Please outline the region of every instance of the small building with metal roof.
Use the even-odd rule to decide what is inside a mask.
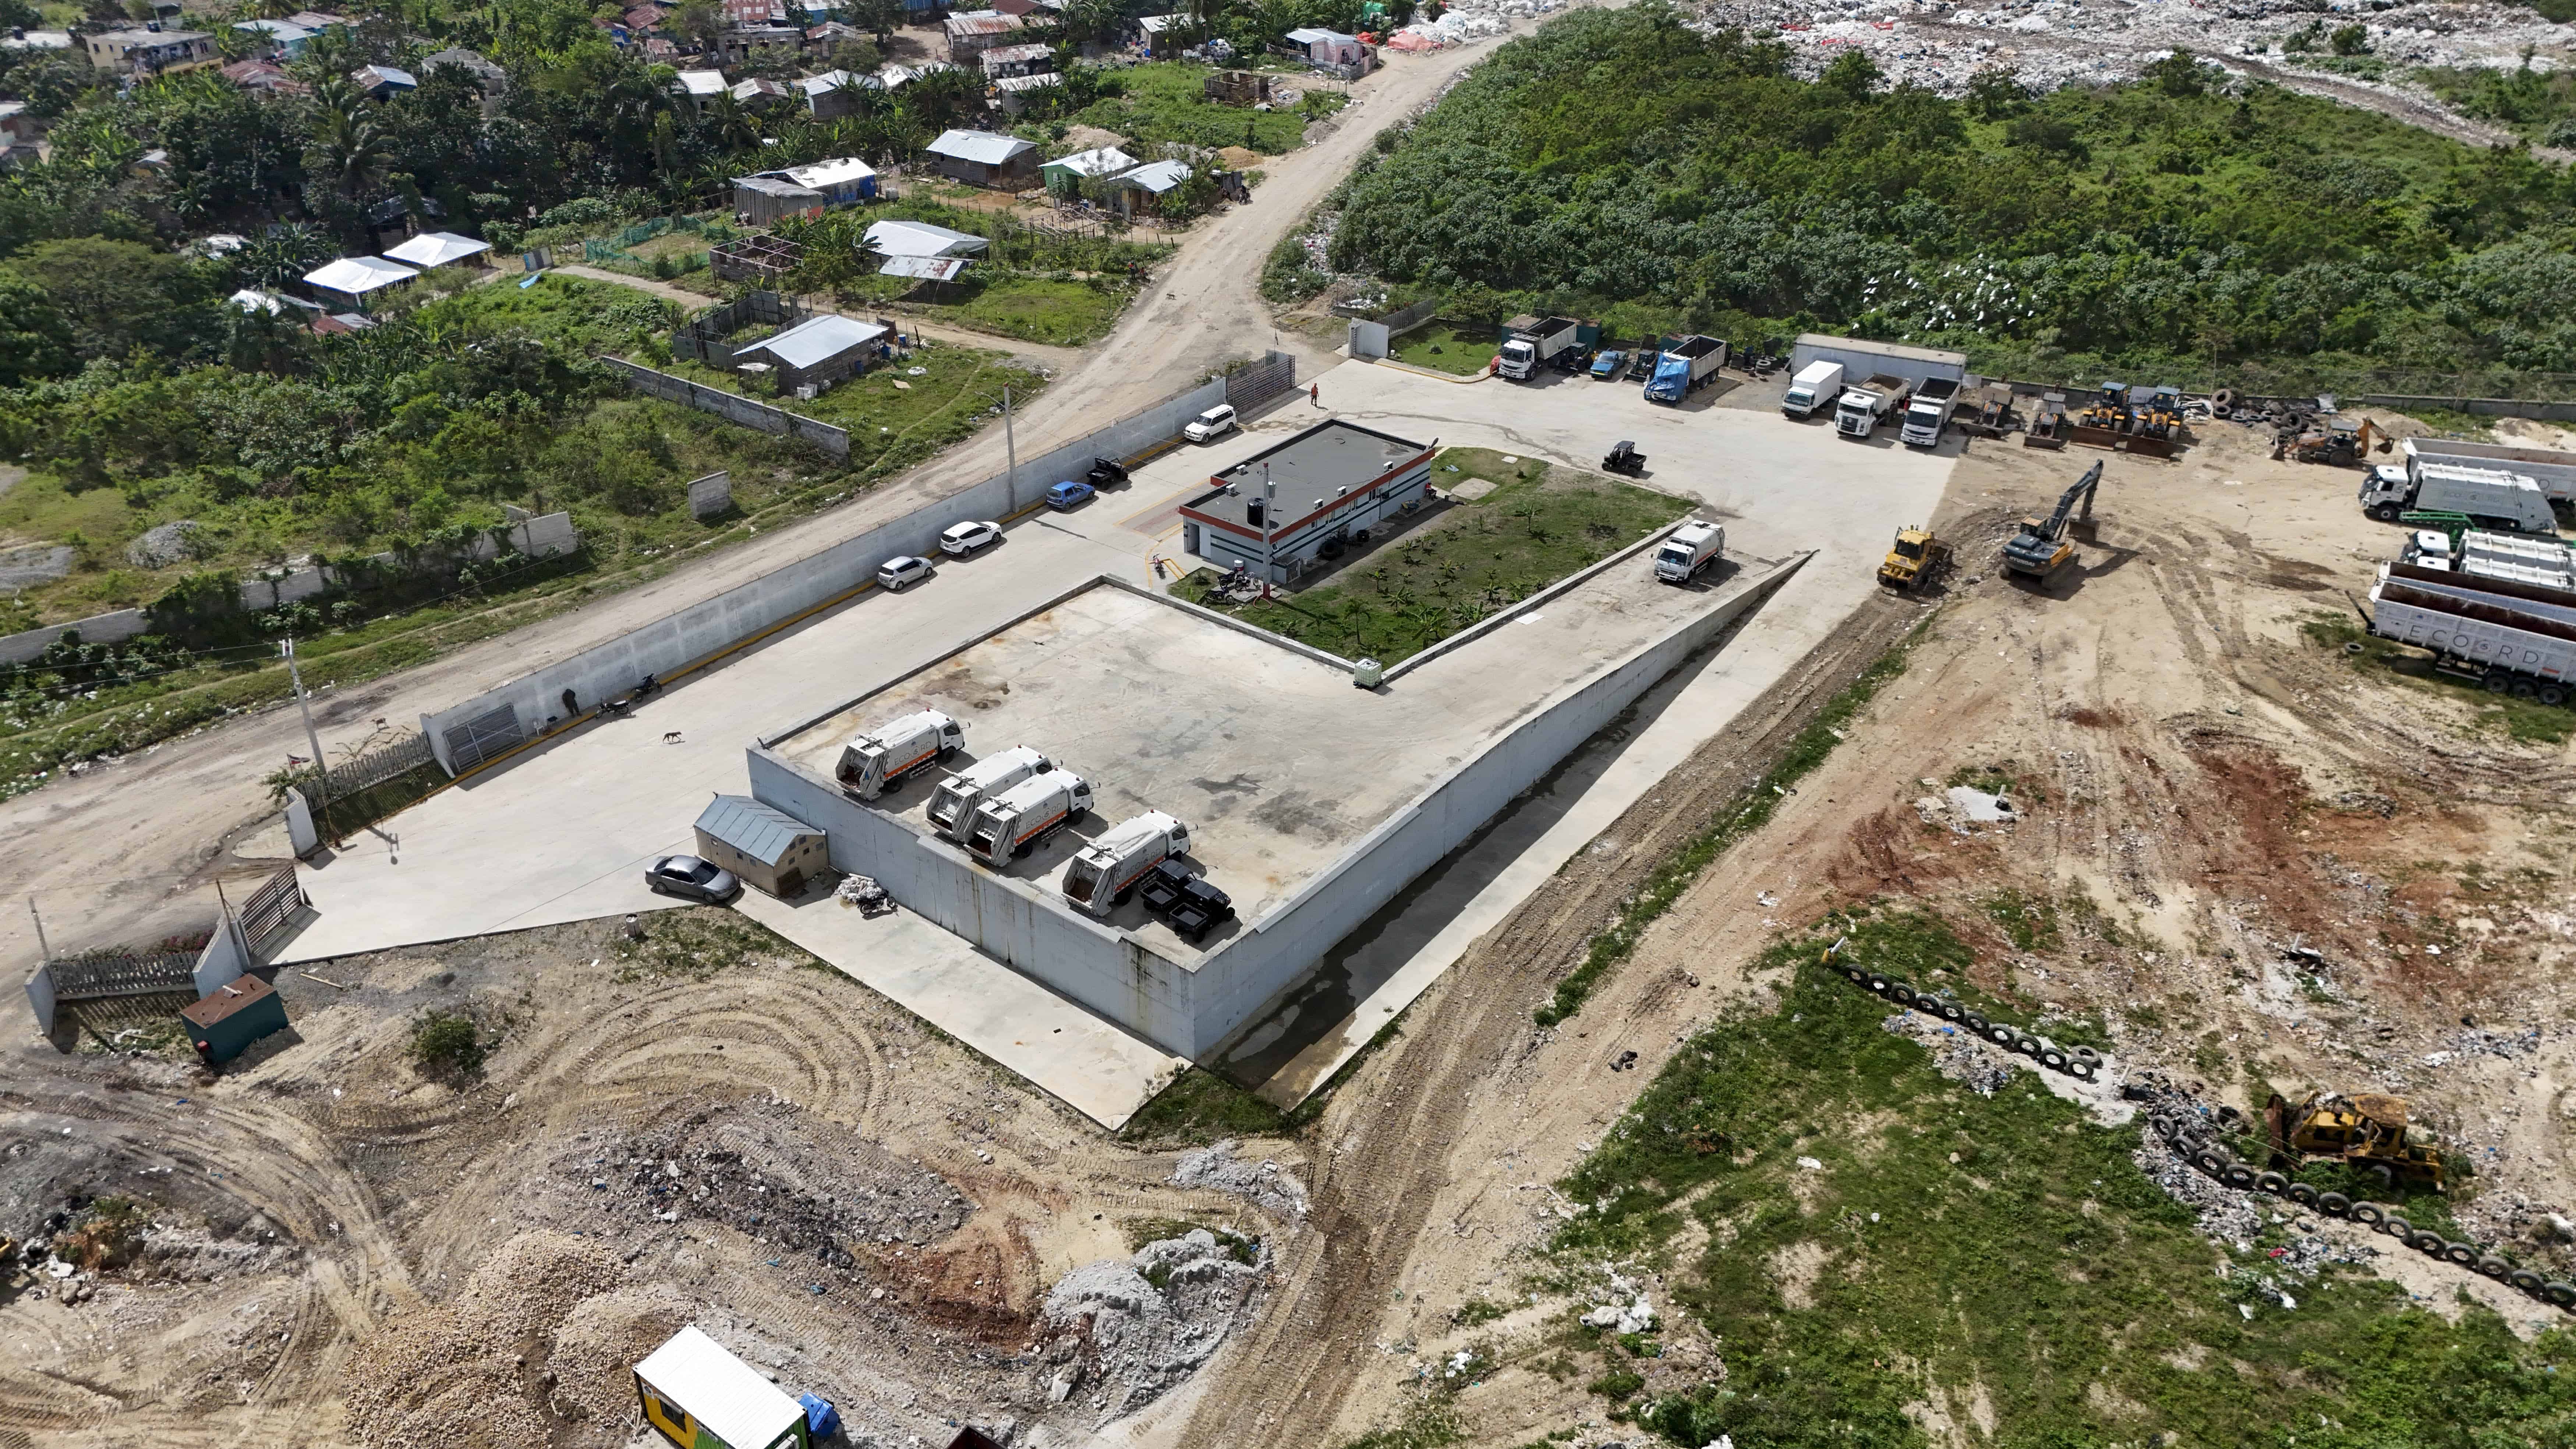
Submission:
[[[748,796],[717,794],[697,819],[694,829],[698,855],[750,885],[780,898],[790,898],[801,892],[812,879],[828,869],[826,834]]]
[[[386,288],[410,282],[420,274],[413,268],[375,256],[338,258],[304,275],[301,280],[325,302],[342,302],[363,311],[373,294]]]
[[[807,1415],[800,1403],[692,1324],[680,1330],[632,1370],[644,1421],[682,1449],[811,1449]]]
[[[1038,183],[1038,145],[1025,139],[983,131],[954,129],[946,131],[923,149],[942,176],[971,184],[1007,190],[1023,190]]]
[[[863,242],[870,249],[884,256],[944,257],[963,256],[984,252],[988,246],[987,239],[931,223],[908,220],[884,220],[869,224],[863,235]]]
[[[426,269],[465,262],[482,256],[492,250],[488,242],[445,231],[433,231],[418,234],[384,252],[383,256],[391,260]]]
[[[1138,160],[1114,146],[1104,146],[1068,155],[1045,163],[1040,170],[1051,192],[1062,193],[1074,190],[1085,180],[1108,178],[1138,166]]]
[[[780,172],[734,178],[734,209],[739,219],[754,225],[766,225],[782,217],[819,215],[826,205],[826,199],[821,192],[790,179]]]
[[[183,1026],[203,1061],[213,1065],[231,1060],[258,1039],[289,1026],[281,1000],[269,983],[247,973],[179,1011]]]

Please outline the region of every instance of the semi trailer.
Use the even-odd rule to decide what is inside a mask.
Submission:
[[[961,842],[972,857],[989,866],[1000,867],[1014,857],[1025,855],[1053,834],[1092,804],[1092,789],[1081,776],[1059,768],[1031,778],[978,805],[969,820]]]
[[[1089,914],[1105,918],[1128,897],[1140,881],[1165,861],[1186,854],[1191,845],[1187,826],[1166,812],[1151,811],[1114,825],[1077,854],[1065,872],[1062,888],[1066,901]]]
[[[2550,499],[2576,502],[2576,453],[2557,450],[2428,438],[2403,439],[2402,450],[2409,467],[2430,464],[2509,471],[2533,478]]]
[[[925,768],[962,744],[962,724],[940,711],[924,710],[900,717],[850,740],[843,748],[836,773],[846,792],[860,799],[874,799],[918,769]]]
[[[1050,757],[1031,747],[1019,746],[975,761],[935,788],[926,813],[936,832],[952,840],[960,840],[977,804],[1054,767]]]
[[[2513,610],[2444,596],[2395,578],[2373,587],[2369,630],[2374,636],[2431,651],[2440,670],[2478,680],[2486,689],[2555,705],[2566,704],[2576,683],[2576,627]]]
[[[2536,586],[2471,573],[2400,561],[2380,566],[2378,577],[2381,583],[2393,581],[2424,591],[2467,602],[2480,603],[2565,624],[2576,625],[2576,591]]]

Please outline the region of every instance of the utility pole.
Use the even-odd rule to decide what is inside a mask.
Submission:
[[[1004,392],[1004,406],[1006,430],[1006,454],[1008,475],[1006,486],[1006,496],[1012,509],[1017,509],[1016,482],[1016,458],[1012,395],[1010,388],[1006,385]]]
[[[46,939],[35,895],[31,894],[27,899],[40,947],[40,960],[50,961],[51,957],[50,947]]]
[[[316,772],[316,792],[320,799],[321,818],[317,823],[317,830],[326,840],[332,834],[328,820],[329,804],[327,766],[310,710],[308,696],[300,680],[293,639],[289,637],[281,643],[281,653],[289,665],[291,685],[302,716]]]

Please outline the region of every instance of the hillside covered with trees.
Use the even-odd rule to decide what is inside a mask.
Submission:
[[[2132,84],[2028,94],[2001,71],[1984,75],[1961,101],[1884,85],[1864,55],[1846,54],[1812,84],[1791,77],[1786,46],[1729,32],[1703,36],[1659,0],[1622,10],[1574,13],[1498,50],[1342,188],[1331,263],[1491,314],[1532,308],[1603,316],[1621,330],[1692,327],[1748,338],[1810,326],[1966,348],[1988,365],[2063,371],[2100,364],[2173,378],[2255,372],[2328,381],[2370,369],[2442,374],[2576,371],[2576,260],[2566,252],[2576,193],[2568,171],[2515,148],[2481,152],[2378,115],[2228,77],[2179,55]]]

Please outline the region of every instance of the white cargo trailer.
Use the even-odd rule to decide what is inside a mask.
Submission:
[[[997,868],[1015,856],[1026,854],[1046,838],[1069,824],[1075,815],[1090,807],[1093,793],[1085,780],[1068,770],[1056,769],[1021,783],[979,805],[970,817],[962,842],[971,857]]]
[[[2576,677],[2576,627],[2523,613],[2451,598],[2393,579],[2373,587],[2372,635],[2434,652],[2438,668],[2479,679],[2489,691],[2531,698],[2553,706],[2567,703]]]
[[[962,724],[939,711],[926,710],[900,717],[852,739],[843,748],[837,774],[846,791],[861,799],[874,799],[914,771],[926,767],[962,744]]]
[[[1078,853],[1065,872],[1062,888],[1066,901],[1089,914],[1105,918],[1126,899],[1139,880],[1164,860],[1186,854],[1191,845],[1187,826],[1166,812],[1150,811],[1113,826]]]
[[[1967,359],[1965,353],[1860,339],[1811,334],[1798,337],[1789,356],[1793,374],[1820,360],[1841,364],[1848,376],[1887,374],[1901,378],[1907,391],[1933,378],[1945,378],[1965,385]]]
[[[926,814],[935,830],[950,839],[960,839],[977,804],[1054,767],[1050,757],[1032,747],[1019,746],[976,760],[934,789]]]
[[[2424,438],[2410,438],[2403,441],[2403,452],[2410,468],[2422,464],[2445,464],[2462,467],[2505,470],[2533,477],[2549,498],[2576,502],[2576,454],[2558,450]]]

